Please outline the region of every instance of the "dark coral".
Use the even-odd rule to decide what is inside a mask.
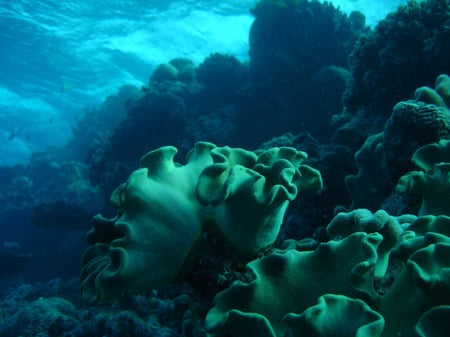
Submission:
[[[121,122],[126,118],[127,104],[132,98],[136,99],[140,95],[140,91],[137,87],[130,85],[124,85],[119,88],[115,94],[112,94],[105,98],[99,108],[86,108],[81,117],[77,118],[76,124],[72,128],[73,136],[64,149],[65,156],[74,159],[84,160],[93,142],[102,137],[110,136],[112,130]]]
[[[352,49],[358,35],[357,29],[362,29],[362,27],[355,27],[345,14],[328,2],[322,3],[316,0],[282,1],[273,1],[261,0],[252,11],[256,18],[251,28],[250,35],[250,68],[251,74],[256,80],[271,81],[283,86],[286,90],[300,79],[309,79],[317,71],[324,67],[332,65],[346,67],[348,55]]]
[[[0,335],[6,337],[21,336],[25,337],[38,336],[58,337],[115,336],[150,336],[161,337],[194,336],[190,330],[194,330],[192,309],[194,304],[194,297],[192,289],[186,284],[181,284],[145,294],[130,297],[120,301],[110,301],[94,307],[88,307],[79,300],[77,280],[64,281],[60,279],[54,279],[45,283],[25,284],[5,289],[5,295],[0,300],[1,312]]]
[[[197,80],[203,84],[202,88],[193,80],[194,72],[192,61],[184,59],[175,59],[166,64],[158,66],[153,74],[148,87],[144,88],[142,96],[128,102],[126,119],[115,128],[106,147],[110,146],[112,159],[116,162],[134,160],[139,157],[149,149],[170,143],[182,149],[190,147],[191,143],[200,139],[193,139],[190,127],[193,124],[197,126],[199,136],[211,128],[208,122],[201,122],[198,118],[208,118],[209,114],[222,109],[231,105],[236,91],[245,76],[245,66],[232,56],[220,54],[212,54],[199,66],[196,72]]]
[[[202,98],[209,102],[214,101],[213,107],[219,104],[230,104],[234,102],[236,98],[236,94],[238,90],[247,80],[247,67],[243,64],[234,56],[218,53],[213,53],[204,60],[197,68],[197,80],[204,85],[205,93],[205,97]]]
[[[237,113],[233,105],[235,94],[246,75],[245,66],[232,56],[217,54],[209,56],[196,70],[191,60],[178,58],[156,68],[147,87],[143,87],[140,94],[126,102],[126,118],[113,129],[110,136],[98,137],[92,142],[87,157],[91,182],[100,188],[104,195],[108,196],[116,185],[125,179],[137,164],[136,160],[150,149],[170,143],[180,149],[180,157],[184,156],[193,143],[206,139],[220,143],[232,145],[229,140],[236,133],[235,118]]]
[[[385,155],[386,169],[389,174],[392,183],[396,183],[399,178],[408,171],[414,170],[414,165],[411,161],[412,154],[420,147],[430,143],[437,142],[442,139],[450,139],[450,130],[448,126],[448,118],[439,108],[434,105],[411,101],[409,102],[401,102],[396,105],[392,114],[385,126],[384,133],[383,146],[385,150]]]
[[[116,127],[110,139],[112,150],[113,160],[117,161],[134,160],[138,158],[150,148],[173,142],[180,138],[180,133],[187,117],[187,112],[186,101],[189,95],[188,89],[186,85],[180,82],[163,82],[161,83],[156,83],[149,88],[143,97],[133,101],[129,105],[127,118]]]
[[[449,72],[448,54],[450,47],[449,29],[450,25],[450,0],[429,0],[424,2],[410,1],[405,5],[399,7],[397,11],[389,15],[377,25],[375,30],[360,37],[350,57],[350,61],[352,76],[352,84],[345,94],[344,100],[346,108],[349,112],[354,113],[361,109],[365,109],[367,115],[378,118],[375,126],[379,131],[388,117],[395,103],[413,95],[415,89],[421,85],[431,85],[438,74]]]
[[[364,28],[357,24],[357,19],[351,19],[328,2],[322,3],[314,0],[284,1],[263,1],[258,3],[252,11],[255,17],[250,33],[250,59],[249,68],[251,85],[243,95],[243,100],[247,106],[242,110],[250,111],[247,116],[246,124],[252,124],[267,135],[272,136],[288,132],[308,131],[321,140],[327,139],[329,132],[329,123],[331,116],[341,111],[341,95],[345,89],[347,78],[347,58],[359,34]]]

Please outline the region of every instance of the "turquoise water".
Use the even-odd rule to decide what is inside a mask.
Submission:
[[[138,87],[147,82],[150,75],[157,65],[176,57],[186,57],[198,64],[212,52],[230,53],[243,61],[248,60],[248,33],[253,19],[248,10],[254,5],[254,1],[232,1],[211,4],[207,1],[165,1],[163,6],[160,1],[97,1],[93,3],[86,1],[22,1],[2,0],[0,8],[0,32],[1,36],[0,63],[2,74],[0,81],[0,147],[2,154],[0,164],[7,165],[28,162],[31,152],[62,145],[71,137],[71,129],[78,118],[82,116],[85,109],[97,107],[107,96],[116,92],[121,85],[130,84]],[[333,2],[347,13],[353,10],[360,10],[366,14],[368,24],[374,24],[403,1],[350,1],[342,0]]]

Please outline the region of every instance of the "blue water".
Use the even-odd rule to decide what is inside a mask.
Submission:
[[[125,84],[141,85],[146,82],[155,66],[175,57],[188,57],[198,63],[211,52],[232,53],[241,58],[246,58],[247,46],[247,32],[252,21],[244,1],[239,7],[225,5],[210,7],[200,2],[167,2],[162,6],[160,1],[98,1],[94,2],[50,1],[16,1],[2,0],[0,11],[1,44],[0,59],[2,76],[0,82],[0,148],[2,152],[0,163],[10,165],[16,162],[26,162],[30,151],[44,149],[49,146],[61,146],[70,137],[72,125],[77,116],[82,115],[84,108],[98,105],[106,96],[117,91],[118,87]],[[17,135],[12,141],[7,139],[15,131]]]
[[[85,109],[98,106],[108,95],[116,92],[121,85],[131,84],[139,87],[146,83],[155,66],[176,57],[186,57],[198,64],[212,52],[229,53],[244,61],[248,59],[248,32],[253,19],[248,10],[255,4],[253,0],[212,3],[205,1],[163,1],[129,1],[32,1],[0,0],[0,65],[1,69],[0,88],[0,165],[10,165],[27,162],[32,151],[61,146],[71,137],[71,129],[77,118],[83,115]],[[355,1],[339,0],[334,3],[344,11],[361,10],[367,14],[367,23],[372,25],[403,1]]]

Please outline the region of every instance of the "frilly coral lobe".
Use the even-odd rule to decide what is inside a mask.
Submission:
[[[98,216],[94,220],[94,226],[87,236],[91,245],[85,252],[82,263],[82,292],[85,299],[92,302],[107,298],[119,296],[157,287],[176,281],[184,268],[187,257],[194,248],[206,226],[214,226],[236,251],[243,256],[252,256],[273,243],[277,237],[288,203],[295,198],[298,192],[310,188],[321,188],[322,182],[319,172],[302,163],[307,158],[306,154],[291,148],[275,148],[258,154],[238,148],[218,147],[210,143],[200,142],[187,154],[187,163],[183,166],[173,160],[177,150],[170,146],[151,151],[140,159],[141,168],[132,173],[127,182],[118,187],[111,198],[117,209],[117,216],[111,220]]]

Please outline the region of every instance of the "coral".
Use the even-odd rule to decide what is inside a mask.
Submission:
[[[352,299],[342,295],[337,295],[327,294],[319,298],[318,304],[310,307],[301,314],[289,314],[285,316],[284,320],[288,328],[285,337],[292,337],[302,335],[314,337],[345,337],[349,336],[364,337],[379,336],[384,326],[384,319],[380,314],[374,311],[363,301]]]
[[[173,337],[180,336],[184,326],[191,315],[190,310],[194,303],[194,297],[192,289],[185,283],[169,286],[160,291],[152,291],[145,294],[132,296],[125,299],[110,301],[93,306],[87,306],[80,301],[79,294],[79,283],[77,279],[63,281],[59,279],[54,279],[43,283],[25,284],[15,287],[8,286],[0,300],[0,336],[5,337],[64,337],[107,336],[111,337],[136,336]],[[188,332],[183,335],[188,336]]]
[[[169,65],[170,64],[176,68],[178,72],[177,76],[177,80],[178,80],[185,83],[190,83],[194,81],[196,76],[196,69],[195,64],[191,60],[184,58],[176,58],[171,60],[170,59]]]
[[[399,179],[396,188],[397,192],[420,195],[422,198],[422,203],[419,211],[419,215],[442,215],[450,215],[450,204],[448,200],[448,196],[450,192],[450,182],[449,178],[450,168],[450,140],[441,140],[440,142],[426,145],[418,149],[413,155],[412,160],[421,171],[412,171],[407,173]]]
[[[358,167],[358,171],[357,175],[348,175],[345,179],[345,183],[351,196],[352,202],[350,209],[360,208],[364,207],[373,211],[379,209],[382,201],[385,197],[387,193],[389,180],[387,176],[384,172],[384,162],[383,133],[378,133],[367,138],[360,150],[355,153],[355,161]]]
[[[152,85],[146,90],[145,95],[129,102],[127,107],[128,113],[127,118],[119,124],[112,134],[109,140],[111,148],[111,156],[112,161],[117,162],[134,161],[149,148],[162,146],[172,141],[178,146],[178,142],[184,130],[186,122],[189,118],[186,100],[191,95],[186,84],[181,82],[176,82],[164,81],[162,82],[152,82]]]
[[[319,146],[319,142],[307,132],[301,132],[297,134],[288,133],[278,136],[266,141],[259,146],[259,149],[268,149],[274,147],[282,147],[280,146],[299,148],[305,149],[309,156],[318,156]]]
[[[117,217],[110,219],[98,216],[94,219],[94,227],[88,234],[88,240],[91,245],[85,252],[82,263],[82,296],[91,302],[111,297],[123,295],[163,285],[175,281],[180,274],[189,255],[194,250],[203,232],[209,228],[216,228],[241,255],[251,257],[274,242],[277,236],[288,204],[296,197],[298,192],[307,189],[321,188],[322,184],[319,172],[302,163],[307,155],[292,148],[272,148],[257,155],[250,151],[225,147],[219,148],[210,143],[200,142],[188,153],[186,166],[174,163],[176,148],[168,146],[149,152],[140,159],[141,168],[132,173],[127,182],[117,188],[110,199],[118,207]]]
[[[404,173],[413,169],[410,159],[414,152],[418,148],[427,144],[437,142],[442,139],[450,139],[450,112],[449,108],[450,104],[450,76],[441,73],[436,79],[434,89],[426,86],[416,89],[414,100],[403,102],[396,104],[391,116],[385,124],[383,144],[385,151],[386,168],[391,178],[392,182],[396,182]]]
[[[40,336],[42,332],[45,332],[45,336],[53,337],[60,336],[62,332],[74,329],[77,323],[77,311],[73,304],[63,298],[55,297],[40,298],[17,310],[17,312],[4,321],[0,327],[0,334],[5,337],[11,337],[20,336],[27,337]]]
[[[65,147],[63,155],[67,158],[67,153],[71,153],[71,159],[85,159],[86,154],[92,148],[92,144],[99,138],[110,136],[115,127],[121,123],[126,118],[127,112],[127,102],[142,95],[138,87],[130,85],[124,85],[117,89],[116,93],[110,95],[104,99],[101,105],[97,108],[87,108],[83,111],[83,115],[77,118],[76,123],[72,128],[73,136]]]
[[[434,89],[429,87],[422,87],[418,88],[415,92],[415,100],[424,102],[428,104],[432,104],[436,106],[442,113],[448,117],[450,113],[450,77],[445,74],[441,74],[436,78],[435,85]]]
[[[70,204],[74,204],[86,210],[96,209],[101,203],[98,197],[98,192],[89,182],[87,165],[82,161],[60,159],[66,155],[59,152],[62,150],[54,150],[45,152],[33,154],[30,164],[31,169],[29,175],[32,185],[32,189],[34,201],[33,207],[43,203],[52,203],[57,200],[61,200]],[[64,185],[64,189],[60,188]]]
[[[359,172],[355,175],[348,175],[345,180],[346,185],[352,199],[351,209],[364,207],[375,211],[383,205],[399,178],[409,171],[414,170],[414,165],[411,161],[412,155],[418,148],[427,144],[450,138],[450,113],[446,102],[450,102],[450,77],[446,75],[441,75],[436,78],[435,88],[421,87],[416,90],[415,99],[401,102],[396,104],[391,115],[384,127],[384,131],[367,137],[363,145],[355,154],[355,160]],[[415,202],[411,197],[401,197],[408,203]],[[352,130],[358,131],[360,129],[353,126]]]
[[[207,139],[212,141],[215,143],[229,143],[231,139],[233,139],[237,131],[237,127],[234,123],[237,113],[233,106],[229,106],[225,107],[222,107],[207,114],[203,114],[189,120],[186,126],[186,135],[185,142],[190,145],[200,139]]]
[[[35,196],[33,193],[33,182],[25,171],[19,167],[14,167],[14,169],[10,168],[0,168],[0,176],[4,177],[0,183],[0,213],[4,214],[6,212],[13,209],[23,208],[27,208],[34,204],[35,200]]]
[[[204,85],[206,97],[210,102],[213,97],[215,104],[225,102],[230,105],[235,98],[236,92],[246,81],[247,77],[247,68],[236,57],[229,55],[217,53],[213,53],[204,60],[197,68],[197,80]]]
[[[165,63],[158,65],[151,75],[149,82],[150,86],[153,82],[174,81],[178,81],[186,83],[190,83],[194,81],[195,77],[195,65],[191,60],[187,59],[179,58],[175,58],[177,59],[172,59],[169,63]]]
[[[206,327],[213,336],[220,336],[228,333],[236,337],[249,335],[245,329],[240,329],[235,325],[240,321],[240,326],[246,326],[250,317],[266,322],[266,329],[275,331],[272,336],[283,336],[286,330],[283,319],[287,313],[300,313],[316,303],[319,297],[327,293],[340,294],[346,294],[350,296],[356,296],[357,292],[348,280],[348,276],[351,272],[355,272],[376,259],[376,254],[372,243],[367,238],[363,244],[364,233],[357,233],[338,242],[332,242],[319,245],[314,252],[290,250],[272,254],[262,259],[250,262],[248,266],[256,278],[250,283],[235,282],[231,287],[217,295],[215,299],[215,306],[208,314],[206,318]]]
[[[419,337],[445,337],[447,334],[447,325],[449,321],[450,317],[450,306],[438,306],[427,311],[421,318],[419,322],[416,327],[415,331]]]
[[[308,150],[308,154],[312,153],[308,163],[320,171],[324,182],[324,190],[319,193],[310,193],[301,196],[297,199],[300,203],[295,202],[295,210],[300,210],[300,214],[297,218],[296,225],[291,232],[291,234],[300,231],[304,231],[307,226],[322,231],[332,219],[336,210],[336,205],[347,205],[351,203],[350,197],[344,181],[346,176],[351,172],[356,170],[354,162],[354,155],[348,147],[332,143],[319,146],[313,150],[308,147],[307,142],[304,146]],[[290,235],[288,238],[301,239],[310,235]]]
[[[252,13],[256,18],[251,28],[250,35],[250,71],[252,76],[259,80],[270,80],[281,85],[285,88],[297,82],[299,78],[310,79],[314,73],[323,68],[328,66],[347,67],[347,57],[359,33],[353,30],[351,22],[343,13],[328,2],[322,3],[315,0],[283,1],[260,0],[252,10]]]
[[[427,144],[450,138],[450,129],[448,126],[449,116],[436,106],[431,104],[426,104],[420,101],[407,101],[396,104],[391,116],[387,122],[384,129],[383,146],[385,150],[385,157],[386,169],[392,182],[396,181],[405,173],[413,168],[412,164],[410,159],[416,149]]]
[[[158,65],[153,72],[150,78],[150,82],[174,81],[176,80],[178,75],[178,71],[174,66],[169,63],[164,63],[159,65]]]
[[[448,313],[447,307],[450,302],[450,218],[445,216],[416,217],[409,215],[394,218],[384,212],[372,214],[366,210],[358,210],[348,214],[341,214],[327,227],[330,234],[336,235],[334,240],[316,245],[306,241],[247,264],[253,278],[249,283],[237,281],[229,288],[218,294],[215,299],[215,305],[206,316],[206,326],[210,336],[296,336],[307,330],[313,336],[378,336],[409,335],[421,329],[431,329],[429,321]],[[392,279],[383,289],[378,288],[380,277]],[[442,334],[443,325],[434,328]],[[346,326],[350,330],[343,334],[342,326]],[[351,323],[341,323],[351,318]]]
[[[242,113],[247,119],[242,125],[253,125],[266,137],[258,141],[289,132],[309,131],[316,138],[329,140],[331,130],[329,124],[332,115],[339,112],[342,106],[341,97],[349,78],[347,58],[358,35],[363,29],[355,28],[351,19],[329,2],[303,0],[297,1],[270,1],[265,0],[257,2],[252,12],[255,18],[251,28],[249,40],[250,48],[249,76],[250,80],[249,86],[242,88],[240,104],[245,104]]]
[[[330,237],[335,238],[344,238],[355,232],[373,233],[378,232],[383,236],[383,240],[377,248],[377,255],[378,259],[374,267],[374,277],[383,277],[387,271],[389,260],[389,255],[394,246],[399,242],[401,234],[403,230],[402,226],[409,224],[417,218],[412,215],[406,215],[399,217],[392,217],[381,209],[373,214],[368,209],[358,209],[348,213],[341,212],[336,215],[327,227],[327,231]]]
[[[163,326],[158,322],[156,317],[150,316],[144,318],[132,309],[124,308],[118,308],[115,310],[109,310],[103,307],[101,311],[87,313],[81,317],[78,327],[72,331],[73,335],[77,337],[92,336],[108,336],[112,337],[131,336],[144,336],[167,337],[177,337],[176,330]]]
[[[450,69],[446,54],[450,47],[448,38],[443,31],[447,31],[450,23],[450,8],[448,0],[431,0],[422,2],[414,1],[408,1],[406,5],[399,7],[396,12],[390,14],[384,20],[380,21],[373,31],[363,35],[358,41],[350,56],[350,61],[352,76],[352,84],[345,93],[344,101],[346,108],[349,112],[354,113],[361,109],[368,109],[366,113],[378,119],[376,127],[381,127],[395,103],[408,96],[415,88],[426,83],[431,84],[436,76],[442,73],[448,73]],[[372,123],[374,119],[368,118]]]
[[[285,223],[280,234],[280,241],[287,239],[293,239],[297,240],[311,236],[319,241],[324,241],[326,238],[325,227],[333,217],[335,213],[336,204],[350,204],[351,201],[344,183],[344,179],[348,173],[356,169],[353,162],[354,154],[346,147],[331,143],[327,144],[321,144],[307,132],[301,132],[297,134],[288,133],[270,140],[261,144],[260,149],[265,149],[276,146],[287,146],[301,149],[308,153],[308,164],[319,170],[324,182],[324,190],[320,191],[311,191],[301,195],[293,202],[291,207],[289,207]]]

